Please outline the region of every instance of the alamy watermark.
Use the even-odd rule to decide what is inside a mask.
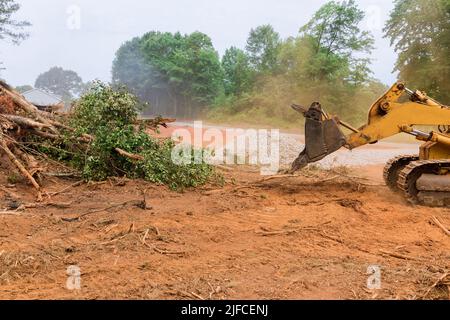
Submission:
[[[66,288],[71,291],[76,290],[81,290],[81,268],[75,265],[72,265],[68,267],[66,272],[68,277],[66,283]]]
[[[176,164],[181,165],[206,163],[214,165],[224,164],[225,165],[255,165],[261,167],[261,175],[272,175],[278,173],[280,166],[280,131],[276,129],[237,129],[229,128],[221,130],[217,128],[204,128],[202,121],[196,121],[192,130],[181,128],[175,130],[172,135],[172,139],[178,143],[172,152],[172,161]]]
[[[67,8],[66,12],[67,16],[66,25],[69,30],[80,30],[82,25],[81,16],[81,7],[77,5],[72,5]]]
[[[370,31],[374,32],[381,31],[383,28],[384,23],[383,18],[383,11],[381,7],[377,5],[371,5],[366,8],[365,9],[365,18],[364,20],[366,28]]]
[[[370,290],[377,290],[381,289],[382,285],[381,274],[381,267],[377,265],[370,265],[367,269],[367,275],[369,275],[368,279],[367,280],[367,288]]]

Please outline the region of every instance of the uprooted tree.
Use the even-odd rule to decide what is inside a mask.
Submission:
[[[0,81],[0,154],[6,155],[17,170],[31,183],[41,196],[43,174],[54,166],[75,172],[87,180],[103,180],[112,176],[126,176],[130,178],[142,178],[155,183],[165,184],[174,189],[193,187],[206,183],[214,174],[213,168],[206,163],[176,164],[172,159],[174,143],[171,139],[158,139],[149,134],[148,130],[155,130],[170,120],[159,118],[147,121],[138,119],[140,104],[136,97],[122,88],[116,88],[100,83],[95,83],[90,90],[77,101],[71,113],[62,115],[41,111],[27,101],[17,92],[6,84]],[[197,153],[192,152],[193,159]]]

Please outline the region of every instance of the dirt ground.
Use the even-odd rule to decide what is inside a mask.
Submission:
[[[179,193],[141,181],[112,180],[104,184],[84,184],[67,189],[77,180],[47,179],[45,189],[48,193],[67,190],[46,200],[36,208],[29,208],[17,215],[0,215],[0,299],[423,299],[449,299],[448,287],[439,285],[429,290],[450,268],[450,238],[430,220],[435,217],[448,227],[450,223],[450,209],[417,207],[406,204],[400,196],[391,193],[380,181],[381,167],[372,167],[368,180],[356,179],[357,169],[343,174],[319,171],[306,173],[300,177],[264,180],[254,167],[237,167],[224,172],[226,183],[224,187],[214,186]],[[26,185],[18,184],[0,192],[0,207],[11,206],[10,192],[21,195],[21,204],[35,203],[35,196]],[[81,290],[67,290],[67,268],[74,265],[81,269]],[[381,268],[381,290],[367,289],[368,266],[376,265]],[[2,171],[0,185],[7,185],[7,172]],[[140,208],[146,188],[147,209]]]

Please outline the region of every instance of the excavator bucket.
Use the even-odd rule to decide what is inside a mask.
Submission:
[[[305,149],[294,162],[291,169],[291,172],[295,172],[303,168],[310,163],[316,162],[337,151],[346,144],[346,139],[339,127],[339,120],[336,118],[331,118],[323,111],[321,105],[315,101],[308,110],[298,105],[292,105],[293,109],[302,113],[306,117],[305,130]]]

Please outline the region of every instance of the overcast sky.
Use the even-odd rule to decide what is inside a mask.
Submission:
[[[23,6],[16,18],[29,20],[33,25],[30,29],[30,38],[18,46],[3,42],[0,45],[0,58],[7,70],[1,72],[1,76],[13,85],[33,84],[38,75],[53,66],[58,66],[76,71],[86,81],[97,79],[109,81],[111,77],[111,66],[116,51],[123,42],[152,30],[188,33],[198,30],[209,35],[221,55],[227,47],[234,46],[243,48],[250,29],[259,25],[270,23],[284,37],[297,35],[299,29],[326,0],[165,0],[161,1],[143,0],[16,0]],[[357,0],[361,8],[368,12],[368,17],[361,27],[370,30],[376,38],[376,49],[372,54],[374,76],[387,84],[397,80],[392,72],[396,56],[388,41],[382,37],[382,29],[389,12],[393,8],[392,0]]]

